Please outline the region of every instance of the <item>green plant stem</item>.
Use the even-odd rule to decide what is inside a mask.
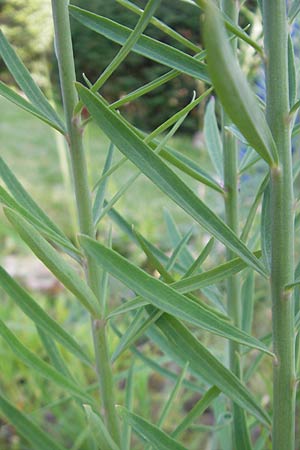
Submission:
[[[296,388],[295,375],[295,344],[293,312],[294,312],[293,298],[291,290],[285,290],[285,285],[293,281],[294,265],[294,226],[292,165],[291,152],[290,125],[288,118],[289,110],[288,59],[287,51],[288,47],[288,33],[285,0],[263,0],[264,35],[266,59],[267,104],[266,109],[268,122],[278,149],[279,159],[278,167],[271,168],[271,212],[272,234],[271,281],[273,329],[273,342],[274,352],[277,358],[273,367],[273,450],[295,450],[295,392]]]
[[[88,183],[87,169],[82,138],[82,132],[79,116],[73,116],[73,112],[78,101],[78,97],[74,83],[76,81],[68,8],[68,0],[52,0],[52,6],[55,34],[56,54],[58,62],[63,103],[67,127],[67,134],[66,138],[69,146],[72,172],[76,201],[77,212],[80,232],[94,238],[95,232],[92,217],[91,195]],[[118,420],[114,408],[115,404],[111,368],[106,335],[106,323],[102,318],[99,298],[99,317],[91,317],[97,375],[99,380],[102,405],[108,428],[114,440],[119,445],[120,441]],[[99,278],[98,268],[91,258],[87,256],[86,265],[86,275],[88,283],[98,298],[100,294],[99,289]]]
[[[236,139],[232,134],[225,130],[225,126],[229,124],[225,112],[223,112],[223,161],[224,183],[225,197],[224,195],[226,224],[239,236],[239,203],[238,199],[239,191],[238,185],[239,181],[238,176],[238,147]],[[237,327],[241,327],[241,300],[240,279],[239,275],[233,275],[227,279],[227,311],[233,322]],[[232,372],[240,378],[240,345],[230,340],[229,345],[229,366]],[[241,448],[237,441],[240,437],[237,427],[240,422],[240,418],[243,412],[237,405],[232,404],[233,412],[232,432],[233,448]],[[232,0],[222,0],[222,8],[224,12],[234,23],[238,24],[238,10],[237,3]],[[231,250],[227,250],[227,259],[229,260],[235,257]],[[231,44],[234,51],[236,52],[236,39]]]

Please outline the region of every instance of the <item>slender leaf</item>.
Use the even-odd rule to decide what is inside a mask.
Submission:
[[[180,43],[195,52],[199,52],[199,47],[174,30],[163,22],[154,17],[153,16],[150,22],[157,28],[164,32],[164,33]],[[117,0],[118,3],[127,8],[131,11],[139,15],[143,14],[143,10],[135,5],[131,2],[127,0]]]
[[[177,437],[189,427],[195,419],[199,417],[209,406],[214,399],[220,394],[220,389],[215,386],[213,386],[207,390],[203,396],[200,399],[193,407],[188,413],[183,420],[175,429],[171,434],[172,437]]]
[[[125,219],[122,215],[113,208],[107,213],[110,217],[119,228],[127,235],[129,239],[138,244],[139,244],[137,240],[136,236],[132,229],[132,227]],[[160,250],[155,247],[151,242],[147,241],[147,239],[143,238],[147,243],[148,247],[151,249],[152,253],[156,255],[159,260],[164,263],[168,262],[168,257]],[[176,266],[176,270],[180,273],[184,273],[185,271],[181,265],[177,263]]]
[[[93,440],[97,448],[102,450],[120,450],[112,438],[107,429],[103,421],[100,416],[93,411],[90,405],[84,404],[84,408],[87,418]]]
[[[176,247],[181,240],[182,238],[174,219],[171,214],[168,210],[164,209],[163,213],[164,215],[164,219],[166,223],[169,237],[171,242],[172,247]],[[193,263],[193,258],[188,248],[185,248],[181,254],[179,259],[180,259],[181,264],[182,264],[186,267]]]
[[[134,377],[133,379],[134,373],[134,369],[135,359],[132,359],[132,361],[129,369],[128,376],[126,380],[125,406],[127,410],[131,412],[133,408],[134,398]],[[122,450],[130,450],[131,436],[131,427],[129,424],[125,423],[124,424],[122,432]]]
[[[54,340],[45,330],[38,326],[37,325],[37,330],[41,341],[45,349],[50,360],[51,365],[59,372],[71,379],[73,378],[60,352]]]
[[[257,340],[238,329],[211,312],[195,301],[184,296],[171,287],[165,284],[161,281],[152,277],[145,272],[130,263],[124,258],[114,251],[104,247],[101,244],[86,236],[81,236],[80,240],[84,249],[92,257],[112,275],[121,281],[138,294],[147,299],[157,308],[212,332],[237,341],[246,345],[257,348],[272,354],[268,349]]]
[[[88,395],[73,381],[58,371],[38,357],[23,345],[16,337],[6,326],[3,321],[0,320],[0,335],[6,342],[19,359],[26,365],[39,373],[39,374],[53,382],[65,391],[68,391],[72,395],[83,401],[88,401]]]
[[[24,92],[33,105],[39,110],[40,114],[49,120],[49,123],[53,123],[54,127],[64,133],[65,129],[65,126],[40,89],[36,84],[28,71],[0,29],[0,54],[8,69],[19,86]]]
[[[161,0],[149,0],[146,5],[145,9],[142,14],[136,25],[134,30],[129,34],[126,40],[117,54],[97,80],[91,88],[95,92],[101,88],[102,86],[115,71],[130,52],[140,38],[143,32],[147,26],[151,19],[155,11],[159,5]]]
[[[254,272],[250,269],[249,269],[242,287],[241,297],[242,301],[242,328],[246,333],[251,333],[252,323],[253,323],[254,303]]]
[[[0,95],[4,97],[8,100],[16,105],[20,108],[36,117],[54,128],[59,132],[63,132],[63,129],[55,123],[53,122],[47,117],[42,114],[41,115],[41,111],[30,103],[20,95],[1,81],[0,82]]]
[[[271,268],[271,224],[272,226],[270,210],[271,206],[271,199],[270,182],[266,187],[264,192],[262,205],[261,222],[261,232],[262,252],[265,264],[268,270],[270,274]]]
[[[199,62],[195,59],[187,54],[175,48],[151,38],[147,36],[142,35],[138,42],[132,49],[135,52],[150,59],[155,61],[205,82],[210,84],[205,65]],[[113,41],[123,46],[132,31],[132,30],[111,20],[74,6],[70,6],[70,12],[73,17],[85,26]]]
[[[24,188],[16,177],[1,157],[0,158],[0,176],[15,199],[22,207],[26,209],[34,216],[50,228],[57,234],[62,236],[63,238],[67,239],[64,234],[57,226],[45,213],[36,203]]]
[[[172,407],[178,393],[181,388],[184,379],[188,368],[189,363],[187,360],[187,362],[182,370],[181,374],[178,375],[178,378],[172,390],[168,399],[165,404],[160,416],[158,423],[158,426],[161,428]]]
[[[193,275],[196,270],[201,266],[209,255],[213,247],[214,243],[214,238],[210,238],[210,239],[203,249],[199,255],[195,260],[190,266],[184,275],[183,278],[187,278]]]
[[[289,89],[289,104],[291,109],[295,103],[297,94],[297,76],[295,62],[295,56],[294,47],[291,35],[289,35],[288,38],[288,67]]]
[[[196,372],[209,384],[213,384],[217,387],[236,403],[253,415],[260,421],[267,425],[270,425],[270,419],[266,413],[257,403],[253,397],[237,377],[217,360],[187,329],[174,318],[165,313],[156,323],[158,327],[163,333],[170,345],[174,354],[184,363],[189,360],[190,367]]]
[[[220,179],[223,180],[223,152],[221,139],[217,123],[215,112],[215,100],[212,96],[206,108],[204,119],[204,134],[208,152],[212,163]]]
[[[99,305],[98,301],[91,290],[85,282],[79,277],[77,272],[72,268],[35,229],[18,214],[8,208],[4,208],[7,217],[22,238],[35,254],[62,283],[62,284],[74,294],[86,309],[90,311],[92,315],[100,314]]]
[[[151,424],[147,421],[141,417],[137,415],[132,413],[125,408],[117,405],[117,410],[121,418],[129,424],[130,424],[136,433],[145,441],[153,446],[154,448],[162,450],[186,450],[184,447],[157,427]]]
[[[60,325],[49,316],[27,292],[0,266],[0,285],[21,309],[37,326],[46,331],[56,340],[59,342],[73,354],[87,364],[92,364],[86,353],[75,340],[72,336],[65,331]]]
[[[79,84],[77,86],[80,95],[98,125],[124,154],[149,178],[164,192],[205,228],[209,232],[244,259],[247,263],[262,274],[265,274],[265,268],[224,222],[219,219],[194,193],[180,178],[165,165],[160,157],[152,152],[150,148],[135,134],[130,130],[116,112],[110,110],[100,98]]]
[[[296,17],[300,11],[300,1],[298,0],[293,0],[293,1],[289,9],[288,14],[289,21],[291,24]]]
[[[0,409],[9,421],[24,438],[29,442],[30,442],[35,450],[65,450],[62,446],[53,440],[49,435],[49,433],[46,433],[24,414],[14,407],[4,396],[0,394]]]
[[[107,178],[105,178],[98,186],[96,193],[94,202],[93,207],[93,221],[95,225],[99,222],[99,219],[104,203],[105,196],[107,184]],[[114,145],[110,144],[108,152],[104,166],[102,175],[103,175],[110,169],[112,162],[113,155],[114,149]]]
[[[261,110],[258,102],[238,64],[230,46],[220,14],[218,9],[211,0],[206,2],[205,11],[204,34],[207,53],[208,69],[215,88],[225,110],[228,115],[251,145],[270,166],[277,162],[277,152],[276,145],[273,138],[265,117]]]
[[[80,256],[82,256],[82,254],[68,239],[57,233],[51,228],[30,212],[25,208],[20,205],[17,201],[12,198],[4,188],[0,184],[0,202],[6,206],[16,211],[35,227],[42,235],[56,244],[65,251],[76,260],[80,260]]]

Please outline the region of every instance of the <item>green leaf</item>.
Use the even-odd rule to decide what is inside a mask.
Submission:
[[[105,425],[101,417],[93,411],[90,405],[83,405],[87,418],[90,429],[91,434],[95,445],[98,449],[109,450],[120,450],[112,438]]]
[[[17,212],[38,229],[40,233],[48,239],[57,244],[65,251],[71,256],[77,260],[82,256],[81,252],[65,237],[61,233],[59,234],[47,225],[21,205],[9,195],[5,189],[0,185],[0,202]]]
[[[98,222],[103,208],[107,184],[107,178],[105,178],[98,186],[96,193],[94,202],[93,207],[93,220],[95,226]],[[114,149],[114,145],[110,144],[108,152],[104,166],[102,174],[103,175],[110,169],[112,162],[113,155]]]
[[[5,416],[8,420],[25,439],[30,442],[35,450],[65,450],[62,446],[53,440],[49,435],[49,433],[46,433],[24,414],[15,408],[5,397],[0,394],[0,409]]]
[[[207,390],[203,396],[200,399],[187,414],[183,420],[175,429],[171,434],[172,437],[177,437],[189,427],[195,419],[197,419],[210,405],[215,398],[217,398],[220,393],[220,389],[213,385],[211,388]]]
[[[16,177],[4,161],[0,155],[0,176],[15,199],[19,203],[21,207],[27,210],[30,214],[48,227],[63,238],[68,241],[68,240],[62,231],[58,227],[45,213],[37,204],[24,188]]]
[[[254,301],[254,272],[250,269],[249,269],[242,287],[241,295],[242,303],[242,328],[246,333],[251,333],[252,323],[253,323]]]
[[[31,102],[37,108],[41,115],[48,119],[50,123],[53,123],[54,127],[63,133],[65,130],[65,126],[40,89],[35,83],[27,69],[5,37],[0,29],[0,54],[8,69],[19,86],[23,91]]]
[[[187,277],[175,282],[172,287],[182,293],[186,293],[191,292],[204,287],[212,285],[229,277],[239,272],[248,266],[239,258],[234,258],[214,268],[193,276]],[[261,253],[260,251],[255,253],[259,257]]]
[[[267,174],[263,179],[258,189],[253,202],[250,208],[241,236],[241,240],[246,241],[247,239],[255,218],[257,209],[260,203],[261,198],[269,182],[269,173],[267,173]]]
[[[62,327],[47,314],[25,290],[0,266],[0,284],[10,297],[33,322],[42,329],[48,332],[53,338],[59,342],[73,354],[84,362],[90,365],[91,362],[86,353],[74,339],[71,335],[66,332]]]
[[[4,84],[4,83],[0,81],[0,95],[1,95],[25,111],[29,112],[29,113],[38,118],[47,124],[51,126],[60,132],[63,132],[63,129],[59,127],[56,123],[52,122],[49,118],[41,114],[40,110],[34,106],[21,96],[12,89]]]
[[[77,84],[78,91],[83,101],[96,122],[109,138],[119,149],[129,159],[151,180],[176,203],[188,213],[210,233],[235,252],[257,271],[264,275],[265,273],[265,268],[224,222],[219,219],[194,193],[174,172],[172,172],[159,156],[155,154],[122,120],[116,112],[110,110],[104,102],[97,96],[81,85]]]
[[[199,51],[199,47],[174,30],[163,22],[152,16],[151,22],[154,26],[162,31],[167,35],[174,39],[178,42],[197,53]],[[143,10],[127,0],[117,0],[118,3],[127,8],[131,11],[139,15],[143,14]]]
[[[271,268],[271,225],[272,227],[271,218],[271,213],[270,215],[271,207],[271,192],[270,183],[268,183],[265,189],[263,197],[261,219],[261,234],[262,252],[265,264],[270,274]]]
[[[256,339],[248,335],[230,324],[211,312],[206,308],[193,300],[186,297],[177,292],[171,287],[156,279],[132,264],[114,251],[105,247],[87,236],[81,236],[80,241],[87,254],[94,258],[97,263],[104,267],[112,275],[121,281],[134,291],[151,302],[155,307],[212,332],[227,338],[235,340],[251,347],[258,348],[268,353],[272,354],[269,350]]]
[[[91,88],[94,93],[102,87],[102,86],[115,71],[130,52],[140,38],[144,30],[147,26],[151,19],[155,11],[159,5],[161,0],[149,0],[145,8],[134,29],[128,36],[126,40],[119,51],[94,84]]]
[[[165,314],[155,323],[162,332],[168,341],[173,353],[181,360],[183,365],[187,361],[189,361],[190,367],[205,381],[210,385],[213,384],[217,387],[242,408],[252,414],[260,421],[267,425],[270,425],[270,419],[266,413],[257,403],[253,397],[237,377],[217,360],[177,319]]]
[[[132,229],[132,227],[125,219],[122,215],[113,208],[107,213],[114,222],[126,235],[130,239],[135,243],[139,244],[135,234]],[[168,257],[160,250],[158,249],[150,242],[147,239],[143,238],[147,243],[147,246],[151,249],[152,253],[162,262],[165,263],[168,261]],[[176,270],[180,273],[184,273],[185,271],[181,265],[177,263],[176,266]]]
[[[126,379],[125,406],[127,410],[132,411],[134,402],[134,370],[135,360],[133,357],[131,364],[129,368],[128,375]],[[122,438],[122,450],[130,450],[131,438],[131,426],[126,423],[124,423],[123,429],[121,434]]]
[[[178,376],[177,380],[164,406],[159,419],[158,424],[159,428],[161,428],[172,407],[180,389],[185,378],[189,364],[188,360],[181,372]]]
[[[145,57],[176,70],[208,83],[210,82],[205,65],[199,62],[195,59],[187,54],[175,48],[144,35],[142,36],[131,50]],[[125,43],[132,30],[118,23],[104,17],[92,13],[72,5],[69,7],[71,15],[77,20],[85,26],[90,29],[121,45]]]
[[[140,416],[130,412],[125,408],[118,405],[116,408],[121,418],[129,424],[131,425],[134,430],[143,440],[152,445],[155,449],[164,450],[186,450],[184,447],[157,427],[151,424]]]
[[[61,282],[61,283],[75,295],[85,308],[89,310],[92,315],[100,314],[99,304],[98,301],[93,293],[86,283],[78,276],[78,274],[38,232],[35,228],[23,219],[19,214],[8,208],[3,208],[8,219],[12,224],[22,238],[35,254]]]
[[[234,56],[228,40],[220,13],[218,9],[211,0],[206,2],[205,11],[204,35],[207,52],[207,59],[209,72],[214,86],[226,112],[231,119],[245,137],[249,143],[261,156],[271,166],[277,162],[277,152],[276,145],[273,138],[265,117],[254,94],[251,89]]]
[[[165,222],[166,222],[168,234],[171,242],[172,247],[176,247],[181,240],[182,238],[175,221],[171,214],[168,210],[164,209],[163,212]],[[186,267],[193,263],[193,258],[188,248],[185,248],[181,254],[179,258],[182,265]]]
[[[39,373],[39,374],[53,382],[58,386],[80,400],[85,402],[90,399],[87,394],[73,381],[58,371],[38,357],[23,345],[0,319],[0,335],[6,342],[19,359],[26,365]]]
[[[71,379],[73,378],[54,340],[45,330],[38,326],[37,325],[37,330],[41,341],[46,351],[50,361],[51,365],[59,372]]]
[[[199,255],[190,266],[184,275],[183,278],[185,278],[189,277],[193,275],[195,271],[197,271],[201,266],[209,255],[214,245],[214,239],[212,236],[208,242],[200,253]]]
[[[296,17],[300,11],[300,1],[298,0],[293,0],[293,1],[289,9],[288,14],[288,18],[290,23],[294,22],[293,21]]]
[[[187,175],[196,180],[222,194],[224,192],[220,184],[205,171],[200,167],[192,160],[184,155],[173,149],[167,146],[165,146],[160,152],[160,156],[167,161]]]
[[[212,163],[220,179],[223,180],[223,154],[222,143],[217,123],[215,112],[215,100],[212,96],[206,108],[204,119],[204,134],[208,152]]]
[[[288,38],[288,68],[289,90],[289,104],[291,109],[295,103],[297,94],[297,74],[295,62],[295,56],[294,47],[291,35],[289,33]]]

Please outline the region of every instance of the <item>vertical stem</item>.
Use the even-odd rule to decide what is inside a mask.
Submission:
[[[263,1],[264,36],[266,59],[267,107],[267,119],[277,146],[279,157],[279,163],[277,167],[271,169],[271,212],[272,234],[271,283],[273,319],[273,345],[277,360],[273,368],[273,450],[294,450],[295,442],[295,358],[294,313],[292,293],[285,290],[285,285],[293,280],[294,272],[294,233],[293,190],[291,148],[289,113],[288,58],[287,52],[288,46],[288,36],[285,0]]]
[[[72,172],[76,201],[77,212],[80,232],[91,237],[95,237],[95,231],[93,223],[91,197],[88,181],[86,161],[83,147],[82,134],[79,116],[73,116],[74,109],[79,100],[74,83],[76,79],[68,9],[68,0],[52,0],[52,9],[55,33],[55,46],[59,69],[60,82],[67,129],[67,134],[66,138],[69,146]],[[111,368],[106,335],[106,324],[101,310],[98,318],[92,317],[91,321],[97,373],[100,387],[101,400],[109,431],[118,445],[120,441],[118,422],[114,407],[115,403]],[[99,298],[99,283],[98,268],[91,258],[87,256],[86,265],[86,278],[95,295]]]
[[[239,232],[239,203],[238,198],[239,194],[238,165],[238,148],[236,140],[233,136],[224,129],[224,126],[227,125],[228,119],[224,111],[222,114],[223,123],[223,157],[225,201],[225,207],[226,223],[238,236]],[[239,275],[235,275],[228,278],[227,283],[227,307],[228,313],[236,327],[241,327],[241,300],[240,279]],[[248,433],[246,429],[244,413],[241,408],[233,404],[232,444],[234,449],[241,448],[245,449],[249,448],[249,442]],[[229,366],[231,370],[236,376],[240,377],[240,362],[239,358],[240,350],[240,346],[235,342],[229,341]],[[233,0],[222,0],[222,9],[227,16],[231,18],[233,22],[238,23],[239,6],[237,1]],[[227,259],[234,259],[234,253],[227,249]],[[236,39],[232,43],[233,50],[236,52]],[[243,433],[240,432],[243,428]]]

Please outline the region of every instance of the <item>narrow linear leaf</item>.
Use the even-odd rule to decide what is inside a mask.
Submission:
[[[68,378],[71,379],[73,378],[54,340],[45,330],[38,326],[37,325],[37,330],[41,341],[46,352],[49,358],[51,364],[57,371],[61,373]]]
[[[264,192],[262,204],[261,223],[261,233],[262,253],[264,262],[270,274],[271,268],[271,217],[270,210],[271,206],[270,201],[271,203],[271,198],[270,183],[268,183],[266,187]]]
[[[173,217],[170,212],[166,209],[164,209],[163,212],[165,222],[166,222],[169,238],[171,242],[172,247],[176,247],[181,240],[182,238],[181,234]],[[193,263],[193,259],[192,255],[188,249],[189,248],[185,248],[179,258],[181,263],[182,264],[186,267]]]
[[[57,244],[65,251],[76,260],[80,260],[82,254],[68,239],[57,233],[51,228],[34,215],[21,205],[9,195],[7,191],[0,185],[0,202],[6,206],[16,211],[35,227],[45,237],[53,242]]]
[[[141,15],[133,31],[129,35],[126,40],[117,54],[99,77],[91,88],[95,92],[100,89],[103,85],[118,67],[127,56],[140,38],[143,32],[147,26],[160,3],[161,0],[149,0],[146,5],[145,9]]]
[[[143,440],[152,445],[157,449],[164,450],[186,450],[184,447],[157,427],[151,424],[140,416],[137,415],[129,411],[125,408],[118,405],[116,408],[121,418],[129,424],[131,425],[134,430]]]
[[[195,260],[190,266],[184,275],[183,278],[187,278],[193,275],[195,271],[197,271],[201,266],[209,255],[214,245],[214,239],[212,236],[199,255]]]
[[[291,109],[295,103],[297,94],[297,74],[295,62],[295,56],[294,47],[291,35],[289,33],[288,40],[288,68],[289,90],[289,104]]]
[[[225,279],[230,276],[234,275],[242,270],[248,266],[239,258],[234,258],[214,268],[193,276],[187,277],[175,282],[172,287],[182,293],[187,293],[208,286],[212,285]],[[262,255],[260,251],[254,253],[258,256]]]
[[[259,406],[254,398],[237,377],[217,360],[177,319],[165,314],[155,323],[167,339],[173,351],[184,365],[188,360],[191,368],[204,380],[209,384],[213,384],[217,387],[242,408],[252,414],[260,421],[267,425],[270,425],[270,419],[264,410]]]
[[[208,152],[212,163],[220,179],[223,180],[223,152],[221,139],[217,123],[215,112],[215,100],[212,96],[206,108],[204,119],[204,134]]]
[[[221,391],[216,386],[212,386],[211,388],[207,390],[203,396],[200,399],[193,407],[188,413],[183,420],[175,429],[171,434],[172,437],[176,438],[188,428],[193,422],[196,419],[207,409],[215,398],[217,398]]]
[[[159,363],[163,362],[157,359],[154,360],[148,357],[138,350],[132,346],[131,352],[143,362],[147,367],[153,371],[157,372],[165,378],[172,380],[176,382],[178,374],[169,370],[161,364]],[[183,383],[184,387],[194,392],[202,392],[202,389],[200,385],[188,380],[184,380]],[[122,335],[117,328],[113,322],[111,326],[113,330],[120,339]],[[126,371],[126,377],[128,372]],[[115,379],[119,379],[116,376]]]
[[[250,269],[249,269],[242,287],[241,297],[242,301],[242,329],[248,333],[251,333],[252,323],[253,323],[254,301],[254,272]]]
[[[205,65],[199,62],[195,59],[187,54],[175,48],[144,35],[142,35],[135,46],[131,50],[150,59],[198,79],[210,84],[210,82]],[[104,17],[92,13],[72,5],[69,7],[71,15],[77,20],[85,26],[90,29],[121,45],[125,43],[132,30],[118,23]]]
[[[126,156],[151,180],[176,203],[188,213],[210,233],[235,252],[257,271],[265,276],[265,268],[224,222],[219,219],[194,193],[174,172],[172,172],[159,156],[153,153],[151,149],[124,123],[117,113],[111,111],[103,101],[97,96],[81,85],[77,84],[77,88],[82,100],[86,105],[97,124],[117,147]]]
[[[289,9],[288,14],[289,21],[291,24],[296,17],[300,11],[300,1],[298,0],[293,0]]]
[[[0,176],[15,199],[21,206],[29,211],[32,215],[36,217],[42,222],[50,228],[57,234],[62,236],[63,238],[67,239],[64,234],[57,226],[45,213],[36,203],[24,188],[5,162],[0,156]]]
[[[0,285],[7,293],[11,298],[32,321],[38,326],[49,333],[49,335],[59,342],[73,354],[84,362],[90,365],[91,362],[86,353],[75,340],[72,336],[65,331],[60,325],[49,316],[27,292],[5,271],[3,267],[0,267]]]
[[[107,184],[107,178],[105,178],[98,186],[96,193],[94,202],[93,207],[93,220],[95,226],[98,223],[104,203],[105,196]],[[110,144],[109,148],[105,162],[102,174],[103,175],[110,169],[112,162],[113,155],[114,149],[114,145]]]
[[[167,161],[187,175],[196,180],[222,194],[223,194],[223,190],[219,183],[205,171],[197,165],[194,161],[182,154],[175,150],[166,146],[161,150],[160,155],[163,159]]]
[[[125,406],[125,408],[131,412],[133,408],[134,398],[134,371],[135,359],[133,358],[129,369],[128,374],[126,381]],[[131,427],[129,424],[125,423],[124,424],[122,432],[122,450],[130,450],[131,436]]]
[[[183,45],[197,53],[199,51],[199,47],[190,41],[160,20],[152,16],[151,22],[154,26],[162,31],[167,35],[171,37]],[[118,3],[127,8],[131,11],[139,15],[143,14],[143,10],[135,5],[131,2],[127,0],[117,0]]]
[[[4,396],[0,394],[0,409],[5,416],[6,416],[8,420],[25,439],[30,442],[35,450],[67,450],[52,439],[49,435],[49,433],[46,433],[24,414],[14,407]]]
[[[56,128],[63,132],[65,131],[65,126],[40,89],[36,84],[28,71],[0,29],[0,54],[8,69],[19,86],[24,92],[33,105],[39,110],[42,115],[49,119],[49,121],[54,123]]]
[[[125,219],[116,209],[112,208],[108,213],[111,219],[126,235],[130,239],[135,243],[139,244],[135,234],[132,229],[132,227]],[[148,246],[151,250],[161,262],[165,263],[168,261],[168,257],[160,250],[158,249],[150,242],[147,239],[143,238],[147,243]],[[185,272],[184,268],[179,264],[177,262],[176,267],[177,272],[181,273]]]
[[[0,319],[0,335],[6,342],[19,359],[26,365],[39,373],[39,374],[53,382],[58,386],[72,395],[85,402],[88,400],[87,394],[74,382],[38,357],[23,345]]]
[[[181,388],[183,381],[185,378],[186,374],[189,364],[188,360],[181,372],[178,376],[178,378],[170,394],[168,399],[165,404],[160,416],[158,423],[159,428],[161,428],[170,411],[173,406],[175,400],[178,393]]]
[[[83,405],[87,418],[93,440],[97,448],[103,450],[120,450],[112,438],[105,425],[102,419],[99,415],[94,412],[90,405]]]
[[[89,287],[78,275],[78,274],[40,234],[36,231],[34,227],[24,220],[19,214],[8,208],[3,208],[8,219],[12,224],[26,244],[30,247],[33,252],[60,281],[68,289],[75,295],[85,308],[89,310],[92,315],[100,314],[99,304],[95,296]]]
[[[87,254],[94,258],[97,263],[104,267],[112,275],[121,281],[135,292],[149,300],[155,307],[212,332],[237,341],[266,352],[272,354],[267,348],[256,339],[248,335],[227,322],[222,320],[217,316],[201,305],[177,292],[173,288],[154,278],[129,262],[113,250],[106,248],[96,241],[86,236],[81,236],[80,241]]]
[[[208,69],[215,88],[225,110],[228,115],[251,145],[270,166],[277,162],[277,152],[276,145],[273,138],[265,117],[254,94],[251,89],[234,56],[228,40],[220,13],[218,9],[211,0],[206,2],[205,11],[204,35],[207,52]]]
[[[65,131],[60,127],[54,122],[53,122],[47,117],[42,114],[39,109],[34,106],[12,89],[6,85],[0,80],[0,94],[8,100],[16,105],[20,108],[36,117],[46,123],[46,124],[51,126],[58,131],[62,133]]]

